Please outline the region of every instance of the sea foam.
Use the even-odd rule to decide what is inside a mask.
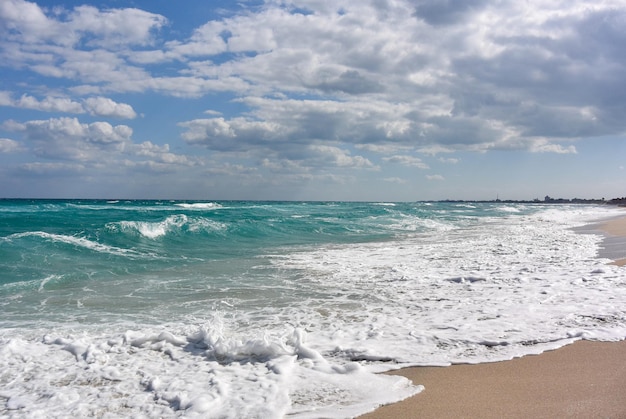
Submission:
[[[594,232],[578,235],[572,228],[622,213],[610,207],[511,205],[519,211],[502,211],[499,204],[396,203],[392,206],[361,203],[228,203],[220,210],[179,207],[175,203],[131,202],[116,212],[116,204],[88,203],[44,209],[33,228],[31,211],[14,224],[28,232],[15,233],[13,227],[0,231],[2,279],[0,286],[0,415],[10,417],[165,417],[350,418],[423,390],[405,379],[376,373],[413,365],[443,365],[497,361],[556,348],[580,339],[619,340],[626,338],[626,274],[597,255],[604,238]],[[110,211],[93,211],[92,207],[107,205]]]
[[[185,231],[194,232],[213,232],[222,230],[226,228],[225,224],[217,222],[200,217],[189,217],[183,214],[179,214],[169,216],[163,220],[154,222],[136,221],[121,221],[107,224],[107,228],[113,232],[137,233],[146,238],[154,239],[165,236],[169,234],[179,234]]]
[[[127,256],[137,254],[131,249],[125,249],[107,245],[82,237],[57,234],[52,234],[41,231],[18,233],[2,238],[8,241],[32,237],[39,238],[53,242],[60,243],[82,248],[96,252],[112,254],[112,255]]]
[[[201,203],[179,203],[175,204],[176,206],[181,207],[187,209],[195,209],[199,210],[216,209],[222,208],[222,205],[212,202],[205,202]]]

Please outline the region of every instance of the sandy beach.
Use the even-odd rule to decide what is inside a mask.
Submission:
[[[620,418],[626,417],[626,341],[616,342],[601,342],[579,341],[571,345],[536,356],[527,356],[509,361],[474,365],[456,365],[448,367],[421,367],[404,369],[391,373],[402,375],[426,387],[423,392],[400,403],[384,406],[372,413],[362,417],[363,419],[384,418]]]
[[[614,219],[600,225],[600,229],[610,236],[617,237],[626,237],[626,217]],[[614,261],[615,265],[622,266],[626,265],[626,258],[621,258]]]
[[[364,415],[361,419],[386,418],[621,418],[626,418],[626,341],[616,342],[601,342],[579,341],[562,348],[539,355],[522,357],[508,361],[473,365],[455,365],[448,367],[421,367],[401,369],[390,373],[404,376],[425,387],[424,391],[399,403],[383,406],[370,414]],[[626,236],[626,217],[608,221],[598,227],[609,236]],[[614,264],[625,265],[626,259],[618,259]]]

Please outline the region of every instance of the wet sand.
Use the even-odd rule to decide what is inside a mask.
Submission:
[[[613,245],[626,246],[624,241],[619,241],[619,238],[623,238],[626,237],[626,217],[614,219],[600,225],[600,229],[607,234],[609,238],[613,238]],[[626,258],[618,258],[613,262],[615,265],[622,266],[626,265]],[[626,249],[622,249],[622,254],[626,253]]]
[[[369,414],[362,416],[363,419],[384,418],[542,418],[626,418],[626,341],[616,342],[601,342],[580,341],[556,350],[506,361],[473,365],[455,365],[447,367],[420,367],[403,369],[388,373],[404,376],[425,387],[424,391],[399,403],[384,406]],[[607,221],[598,227],[608,235],[616,237],[626,236],[626,217]],[[618,259],[614,264],[625,265],[626,259]]]
[[[626,341],[616,342],[601,342],[579,341],[557,350],[501,362],[471,365],[456,365],[448,367],[422,367],[402,369],[391,373],[402,375],[425,387],[424,391],[400,403],[384,406],[361,418],[529,418],[626,418]]]

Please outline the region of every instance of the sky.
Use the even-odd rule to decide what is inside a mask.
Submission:
[[[327,200],[406,201],[453,199],[471,200],[557,198],[613,198],[626,196],[626,0],[585,1],[575,0],[227,0],[64,0],[50,1],[0,0],[0,198],[29,198]]]

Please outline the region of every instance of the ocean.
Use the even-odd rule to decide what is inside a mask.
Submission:
[[[397,401],[423,390],[405,379],[377,373],[407,366],[489,362],[542,352],[582,339],[614,341],[626,338],[626,270],[609,264],[603,256],[604,236],[589,225],[624,213],[609,205],[555,205],[510,203],[430,202],[405,203],[208,201],[0,200],[0,416],[11,418],[121,417],[276,418],[348,418],[370,411],[378,405]]]

